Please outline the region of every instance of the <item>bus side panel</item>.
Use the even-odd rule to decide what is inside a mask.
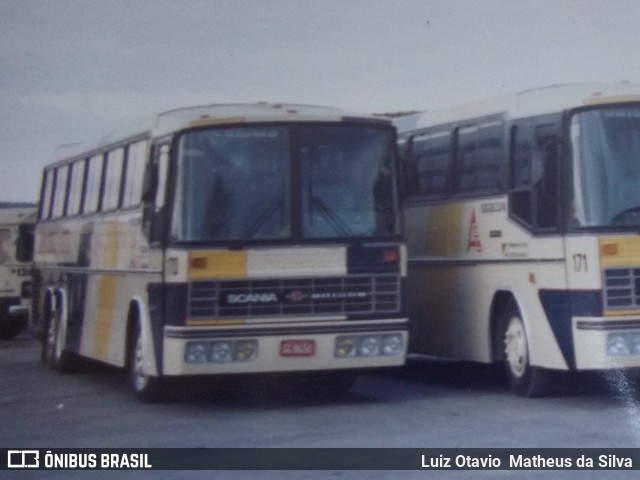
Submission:
[[[407,285],[408,313],[410,320],[409,352],[427,355],[447,357],[451,355],[455,339],[455,332],[450,321],[453,317],[452,313],[455,308],[456,289],[458,273],[453,268],[432,266],[410,261],[409,265]]]
[[[133,211],[118,215],[106,215],[94,223],[81,219],[62,222],[52,222],[39,225],[36,237],[36,266],[40,271],[42,278],[39,295],[43,301],[46,290],[64,289],[67,301],[66,310],[67,335],[65,349],[87,357],[118,366],[125,366],[128,311],[132,298],[147,298],[148,284],[161,281],[162,253],[158,250],[151,250],[140,229],[140,213]],[[44,319],[46,302],[40,301],[40,317]]]
[[[531,365],[563,369],[567,366],[554,331],[546,316],[540,300],[539,291],[543,288],[558,290],[566,289],[566,273],[563,259],[564,248],[560,237],[534,238],[508,218],[505,197],[499,197],[468,202],[408,206],[405,211],[409,235],[408,239],[409,253],[408,301],[411,324],[411,352],[473,361],[492,362],[492,334],[495,317],[491,318],[493,301],[497,292],[509,292],[518,304],[528,333]]]

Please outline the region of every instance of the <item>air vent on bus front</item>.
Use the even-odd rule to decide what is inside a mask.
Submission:
[[[604,291],[605,309],[614,310],[640,308],[640,268],[612,268],[606,270],[604,274]]]
[[[265,316],[379,314],[400,313],[400,277],[396,275],[354,275],[345,277],[263,280],[219,281],[193,281],[190,286],[188,309],[190,318],[205,318]]]

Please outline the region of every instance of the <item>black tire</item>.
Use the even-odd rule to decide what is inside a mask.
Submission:
[[[62,374],[74,373],[76,365],[74,359],[71,353],[65,350],[66,331],[60,313],[60,308],[49,312],[47,325],[43,340],[43,359],[53,369]]]
[[[525,397],[541,397],[549,395],[553,389],[553,377],[550,371],[539,367],[531,367],[530,362],[528,340],[526,330],[519,309],[512,299],[504,307],[500,316],[500,336],[496,345],[499,350],[510,387],[517,395]]]
[[[138,399],[146,403],[153,403],[161,401],[166,398],[166,389],[162,378],[147,375],[142,372],[142,366],[145,360],[143,355],[143,345],[141,339],[141,329],[137,320],[132,329],[129,345],[128,360],[128,382],[130,387]]]

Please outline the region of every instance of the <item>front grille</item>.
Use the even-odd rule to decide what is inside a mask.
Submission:
[[[610,310],[623,309],[633,309],[640,308],[640,268],[612,268],[605,270],[604,276],[604,292],[605,308]]]
[[[400,312],[400,277],[396,275],[353,275],[355,276],[296,279],[226,281],[195,281],[190,284],[188,310],[189,318],[202,318],[276,316],[324,315],[390,314]]]

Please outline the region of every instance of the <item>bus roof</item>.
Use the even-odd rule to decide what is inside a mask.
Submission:
[[[127,139],[146,136],[161,137],[186,128],[211,125],[228,125],[246,123],[303,121],[304,122],[328,122],[357,121],[391,125],[391,120],[374,115],[349,112],[337,108],[311,105],[259,102],[258,103],[218,104],[196,106],[174,109],[159,114],[148,124],[109,134],[96,141],[87,143],[66,145],[57,148],[54,154],[54,162],[81,155],[95,150],[99,150]]]
[[[623,82],[618,83],[595,83],[554,85],[526,90],[511,95],[491,98],[450,108],[424,112],[395,119],[394,123],[400,133],[414,130],[434,125],[450,123],[496,114],[503,114],[510,118],[520,118],[558,112],[577,107],[601,104],[640,101],[640,85]]]

